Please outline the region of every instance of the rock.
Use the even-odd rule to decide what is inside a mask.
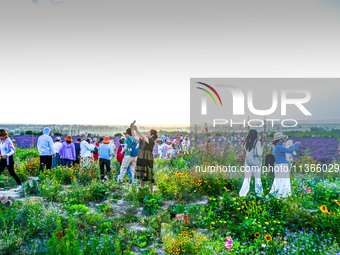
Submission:
[[[127,226],[128,229],[138,231],[145,231],[148,229],[141,224],[139,223],[134,223],[132,224]]]

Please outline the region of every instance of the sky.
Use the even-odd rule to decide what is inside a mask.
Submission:
[[[191,0],[181,1],[147,0],[143,1],[133,0],[0,0],[0,90],[2,110],[0,123],[61,124],[128,124],[135,120],[137,124],[181,125],[190,123],[190,78],[267,77],[339,77],[340,55],[340,3],[334,0],[319,1],[315,0],[260,0],[256,1],[236,0]],[[338,97],[333,92],[329,97]]]

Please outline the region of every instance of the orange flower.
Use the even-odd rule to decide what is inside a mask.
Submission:
[[[179,198],[182,198],[182,195],[180,193]]]
[[[265,238],[266,241],[268,242],[272,240],[272,237],[270,235],[266,235]]]
[[[261,236],[259,232],[256,232],[254,236],[257,238]]]

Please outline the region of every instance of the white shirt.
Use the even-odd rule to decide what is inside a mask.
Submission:
[[[1,154],[2,156],[7,155],[7,157],[8,157],[12,156],[15,152],[12,147],[9,153],[7,150],[7,146],[5,146],[5,143],[1,142],[0,145]]]
[[[62,143],[60,142],[56,142],[53,144],[54,152],[55,153],[59,153],[60,150],[62,146]]]
[[[94,150],[95,146],[96,145],[90,144],[86,141],[84,140],[80,143],[81,155],[82,158],[87,157],[91,157],[92,155],[92,151]]]

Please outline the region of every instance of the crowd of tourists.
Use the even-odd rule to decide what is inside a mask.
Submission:
[[[129,182],[132,183],[139,179],[141,180],[141,184],[143,187],[146,181],[154,182],[154,147],[157,143],[159,157],[168,159],[177,155],[181,151],[185,153],[189,152],[190,140],[188,136],[183,137],[178,135],[173,139],[163,135],[159,138],[156,130],[152,129],[145,135],[140,132],[137,127],[133,123],[128,127],[124,133],[125,137],[120,138],[118,149],[115,145],[114,142],[107,137],[92,140],[83,134],[74,142],[72,136],[66,136],[63,142],[60,137],[56,137],[54,142],[50,134],[51,129],[47,127],[43,129],[43,134],[38,138],[37,145],[40,157],[40,166],[39,170],[50,169],[60,166],[71,167],[75,164],[80,164],[81,167],[85,167],[92,163],[98,161],[100,168],[100,176],[103,181],[108,180],[111,175],[111,161],[115,155],[120,166],[116,173],[118,183],[123,182],[125,175],[129,174]],[[272,149],[273,155],[266,156],[272,156],[275,178],[270,193],[280,197],[288,197],[291,193],[289,169],[293,158],[292,155],[298,147],[300,143],[294,143],[290,140],[284,144],[285,136],[280,132],[276,132],[272,144]],[[259,138],[256,130],[251,129],[247,135],[243,140],[243,147],[246,153],[245,162],[245,177],[239,195],[244,196],[248,195],[252,174],[255,178],[255,192],[258,196],[262,196],[263,192],[261,179],[262,155],[263,151],[262,146],[262,142]],[[14,160],[15,148],[6,130],[0,128],[0,151],[1,155],[0,166],[0,176],[6,167],[9,173],[18,184],[17,191],[22,188],[20,179],[16,174],[14,168]],[[234,136],[233,141],[242,138]]]

